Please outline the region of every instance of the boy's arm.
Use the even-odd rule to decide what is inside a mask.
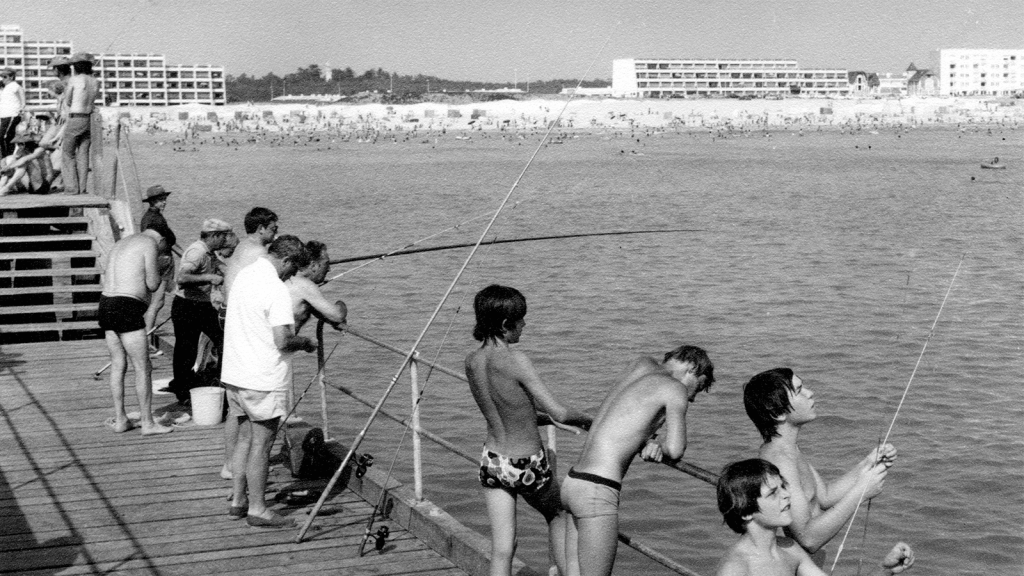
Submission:
[[[513,376],[521,383],[542,411],[548,414],[550,418],[556,421],[588,429],[592,421],[592,417],[585,413],[562,405],[551,393],[541,380],[529,359],[522,352],[513,352],[513,368],[515,372]]]
[[[878,494],[884,481],[886,467],[882,464],[867,471],[853,487],[849,490],[832,506],[817,516],[812,515],[811,502],[807,500],[795,462],[788,458],[775,458],[769,460],[777,466],[788,485],[791,498],[791,513],[793,521],[786,531],[808,552],[815,553],[838,533],[853,514],[863,493],[866,500]]]
[[[896,449],[890,444],[886,444],[875,449],[855,465],[841,477],[829,484],[825,484],[814,470],[814,473],[819,487],[818,496],[819,504],[826,509],[831,507],[847,493],[855,487],[860,477],[877,463],[881,461],[891,466],[896,458]]]
[[[689,404],[686,391],[670,394],[665,404],[665,422],[664,427],[665,431],[659,443],[661,452],[665,459],[671,462],[681,460],[687,446],[686,414]]]

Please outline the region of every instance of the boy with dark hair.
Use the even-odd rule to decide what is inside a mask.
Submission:
[[[726,524],[742,537],[729,550],[718,567],[717,576],[825,576],[825,572],[816,565],[806,551],[790,538],[777,535],[777,529],[789,526],[793,521],[790,492],[777,467],[769,462],[758,458],[729,464],[723,470],[717,485],[718,507]],[[885,575],[902,573],[914,564],[914,555],[910,546],[901,542],[896,544],[882,562],[878,573]]]
[[[567,574],[565,559],[565,520],[559,500],[559,489],[538,431],[538,409],[547,413],[551,420],[585,428],[590,425],[592,418],[583,412],[563,406],[546,387],[526,355],[511,348],[520,338],[525,325],[526,299],[517,289],[492,284],[480,291],[474,301],[476,324],[473,335],[483,345],[466,357],[465,368],[472,394],[487,423],[487,436],[481,458],[479,477],[484,488],[492,533],[490,575],[510,575],[516,544],[516,499],[520,496],[543,515],[548,525],[549,547],[560,574]]]
[[[891,444],[880,445],[838,480],[827,484],[803,455],[797,443],[799,433],[804,425],[816,419],[814,394],[790,368],[776,368],[755,375],[744,387],[743,395],[746,412],[761,434],[764,441],[758,455],[778,467],[791,493],[792,522],[785,527],[785,534],[797,541],[809,554],[815,554],[832,539],[853,515],[860,501],[872,499],[881,492],[889,468],[894,463],[897,453]]]
[[[643,357],[633,362],[626,375],[606,396],[594,421],[577,465],[570,469],[561,491],[562,503],[572,515],[573,523],[567,541],[567,555],[570,560],[570,574],[576,569],[576,559],[580,574],[606,576],[611,573],[617,551],[619,494],[622,480],[635,455],[639,454],[643,460],[659,462],[663,460],[676,461],[682,458],[686,445],[686,414],[688,406],[700,391],[707,391],[714,382],[713,365],[704,350],[695,346],[683,345],[665,354],[661,363],[651,357]],[[666,430],[660,439],[655,432],[664,425]]]
[[[228,298],[234,279],[241,270],[267,253],[266,248],[276,237],[278,230],[278,216],[271,210],[261,207],[254,207],[246,215],[243,220],[246,236],[239,243],[234,253],[228,262],[224,277],[224,294]]]

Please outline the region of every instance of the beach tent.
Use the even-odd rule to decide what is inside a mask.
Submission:
[[[189,113],[184,111],[179,111],[178,116],[178,120],[183,121],[187,121],[189,118]]]

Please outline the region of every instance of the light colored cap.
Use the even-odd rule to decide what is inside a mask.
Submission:
[[[233,230],[228,223],[222,220],[214,218],[207,218],[202,225],[201,232],[220,232],[225,231],[229,232]]]
[[[67,62],[71,64],[82,62],[94,62],[94,58],[92,54],[83,52],[72,55]]]

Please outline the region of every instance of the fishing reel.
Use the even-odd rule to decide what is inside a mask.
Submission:
[[[368,468],[373,465],[374,458],[371,454],[365,453],[357,459],[355,474],[356,478],[362,478],[365,474]]]
[[[386,544],[387,539],[390,535],[390,532],[388,526],[381,526],[373,536],[375,543],[374,545],[376,550],[379,552],[383,552],[383,549]]]

